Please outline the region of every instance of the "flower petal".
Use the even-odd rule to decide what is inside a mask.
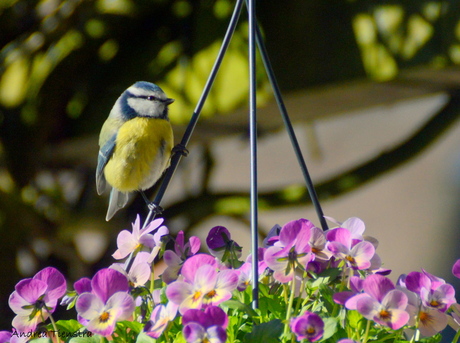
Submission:
[[[56,269],[52,267],[47,267],[37,273],[33,278],[35,279],[44,281],[47,285],[46,298],[46,302],[53,302],[57,300],[63,296],[66,292],[66,287],[67,287],[65,278],[62,273],[61,273]]]
[[[111,296],[117,292],[129,292],[129,286],[127,277],[118,271],[109,268],[105,268],[98,271],[95,275],[92,280],[92,288],[94,292],[105,304]]]
[[[399,290],[393,289],[395,290],[390,290],[385,296],[382,301],[382,305],[386,308],[402,309],[403,310],[407,307],[408,299],[405,293]]]
[[[185,261],[182,267],[181,271],[181,275],[183,275],[184,279],[189,282],[194,282],[195,276],[198,269],[203,265],[210,265],[217,266],[217,262],[213,256],[206,254],[196,254]]]
[[[174,303],[178,305],[179,305],[188,297],[193,294],[193,287],[191,284],[184,282],[180,281],[176,281],[168,285],[165,292],[168,299]]]
[[[89,293],[82,293],[78,298],[76,304],[76,309],[79,315],[86,320],[90,320],[98,316],[101,310],[104,306],[101,300],[95,294]]]
[[[85,292],[92,292],[91,281],[89,278],[82,278],[80,279],[74,283],[74,288],[77,293],[79,295]]]
[[[378,301],[381,302],[386,294],[391,290],[395,288],[395,287],[391,280],[381,275],[375,274],[374,275],[370,275],[364,280],[363,287],[364,291]]]
[[[116,320],[126,320],[130,318],[135,308],[135,304],[132,296],[127,293],[123,292],[117,292],[109,298],[105,307],[108,309],[114,309],[117,313]]]
[[[129,255],[131,252],[135,250],[139,243],[128,230],[122,230],[118,235],[117,240],[117,244],[118,248],[112,256],[115,259],[122,259]]]
[[[34,304],[42,295],[44,295],[48,287],[45,281],[35,279],[24,279],[19,282],[15,287],[17,293],[25,300],[30,304]]]
[[[184,326],[183,331],[183,335],[187,343],[190,343],[203,342],[205,335],[206,332],[204,328],[199,324],[195,322],[191,322]]]

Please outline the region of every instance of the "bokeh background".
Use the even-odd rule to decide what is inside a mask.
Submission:
[[[354,215],[365,220],[368,234],[380,240],[378,251],[387,268],[393,269],[393,277],[421,268],[453,282],[450,267],[459,256],[460,150],[460,1],[390,0],[282,1],[266,0],[257,2],[257,15],[273,67],[325,214],[342,221]],[[129,229],[136,215],[146,216],[145,205],[140,197],[108,223],[104,221],[108,198],[96,196],[94,176],[98,149],[97,135],[117,96],[132,83],[142,80],[158,83],[175,102],[169,112],[178,143],[204,87],[233,10],[234,0],[1,0],[0,9],[0,329],[9,329],[13,315],[6,302],[16,283],[46,266],[56,266],[67,276],[69,284],[83,276],[91,277],[98,268],[109,266],[119,230]],[[203,236],[213,225],[225,225],[249,252],[249,191],[248,106],[247,17],[244,10],[235,34],[191,140],[189,156],[182,160],[163,201],[165,223],[173,234],[181,230]],[[257,63],[259,194],[261,238],[274,224],[304,217],[318,223],[259,57]]]

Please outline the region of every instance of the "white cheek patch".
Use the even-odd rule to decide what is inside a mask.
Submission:
[[[136,98],[129,98],[128,101],[128,105],[136,111],[138,115],[143,116],[150,116],[154,117],[160,115],[164,109],[164,105],[149,100]]]

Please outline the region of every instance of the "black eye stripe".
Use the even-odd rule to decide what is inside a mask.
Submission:
[[[139,97],[137,98],[145,99],[150,101],[154,101],[156,100],[161,101],[161,99],[156,98],[158,97],[152,96],[148,96],[140,95],[136,97]]]

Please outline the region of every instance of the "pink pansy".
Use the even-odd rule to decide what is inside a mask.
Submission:
[[[114,269],[125,275],[128,279],[131,286],[136,287],[144,286],[150,278],[151,274],[151,266],[149,262],[151,257],[150,253],[146,252],[139,252],[134,259],[130,267],[129,272],[126,272],[129,262],[129,260],[122,264],[118,263],[113,264],[108,268]]]
[[[337,303],[345,306],[350,309],[356,309],[355,301],[351,301],[347,303],[348,300],[353,297],[353,299],[357,300],[357,296],[356,298],[355,295],[362,293],[364,280],[356,276],[351,276],[349,283],[350,291],[346,291],[338,292],[333,295],[333,300]]]
[[[406,311],[410,314],[410,319],[408,325],[415,326],[420,330],[421,335],[428,337],[428,336],[432,336],[441,331],[447,326],[448,320],[448,316],[443,312],[436,309],[424,306],[419,293],[415,293],[407,288],[407,281],[412,289],[415,285],[415,280],[416,274],[412,274],[408,281],[407,275],[402,275],[399,277],[397,282],[398,288],[402,290],[408,297],[408,303]]]
[[[237,288],[239,291],[243,291],[247,288],[250,283],[251,285],[252,277],[252,263],[246,262],[237,270],[236,270],[238,274],[238,284]]]
[[[201,253],[193,256],[186,260],[183,265],[180,275],[185,279],[183,280],[192,283],[194,282],[195,276],[198,269],[203,265],[211,265],[217,269],[218,265],[217,260],[213,256],[206,254],[201,254]]]
[[[408,321],[410,316],[405,310],[408,303],[408,299],[404,292],[396,289],[391,280],[381,275],[376,274],[368,276],[364,281],[363,288],[365,293],[356,295],[358,299],[356,302],[356,309],[366,318],[374,321],[379,324],[388,326],[395,331],[405,325]]]
[[[126,320],[131,317],[135,307],[133,298],[128,294],[129,286],[127,278],[121,273],[113,269],[106,268],[101,270],[96,273],[91,282],[92,289],[91,293],[86,292],[81,294],[78,298],[76,304],[76,309],[80,318],[82,319],[81,323],[86,326],[89,331],[105,336],[112,334],[115,328],[116,322],[122,320]]]
[[[330,251],[326,249],[326,244],[327,242],[325,234],[322,230],[316,227],[310,228],[311,234],[310,238],[309,243],[312,252],[315,256],[315,261],[328,261],[332,255]]]
[[[167,266],[162,275],[163,281],[168,284],[174,281],[178,278],[179,272],[185,260],[190,257],[196,254],[199,250],[201,246],[201,243],[199,238],[195,236],[190,237],[189,241],[184,245],[184,235],[183,231],[180,231],[177,236],[175,240],[175,251],[170,250],[164,251],[163,259]]]
[[[135,221],[132,225],[132,232],[127,231],[129,230],[124,230],[120,232],[117,238],[117,244],[118,248],[112,256],[116,259],[122,259],[126,257],[140,247],[144,246],[151,249],[155,247],[155,242],[154,235],[150,233],[156,229],[160,230],[166,227],[160,227],[164,220],[161,218],[156,219],[151,222],[143,229],[141,229],[140,215],[138,215]]]
[[[163,240],[163,237],[169,235],[169,231],[166,226],[160,226],[153,236],[154,246],[151,252],[150,258],[148,262],[153,263],[155,258],[156,258],[159,253],[164,247],[167,242]]]
[[[311,253],[311,249],[309,242],[311,235],[310,228],[314,226],[311,222],[305,219],[300,219],[289,222],[283,226],[280,232],[279,240],[266,250],[264,255],[264,259],[268,267],[274,271],[273,275],[276,280],[282,283],[290,282],[294,276],[295,270],[298,267],[305,269],[307,265],[315,256]]]
[[[431,308],[423,306],[416,307],[410,304],[407,307],[407,311],[410,315],[410,319],[408,324],[412,326],[418,325],[418,330],[419,328],[421,334],[426,337],[430,337],[445,329],[448,323],[448,316],[444,313],[436,309]]]
[[[66,292],[66,282],[64,277],[59,271],[52,267],[48,267],[37,273],[33,278],[21,280],[15,287],[15,291],[10,295],[9,302],[10,307],[16,315],[13,320],[13,327],[19,331],[34,331],[39,323],[48,318],[50,313],[53,313],[58,301]]]
[[[336,259],[343,260],[352,268],[360,270],[367,269],[371,266],[371,260],[375,253],[375,247],[369,242],[365,241],[361,241],[355,244],[355,243],[349,230],[342,228],[336,228],[327,232],[326,237],[329,242],[326,245],[329,251],[333,254]]]
[[[334,223],[339,227],[347,229],[350,232],[353,239],[362,240],[363,240],[363,234],[365,230],[365,224],[360,218],[354,217],[349,218],[342,223],[331,217],[325,216],[326,219]]]
[[[209,265],[201,265],[196,271],[194,278],[193,283],[178,281],[171,283],[166,289],[166,295],[168,299],[179,306],[179,310],[181,314],[185,313],[188,309],[200,309],[207,306],[216,305],[231,298],[232,292],[238,285],[238,274],[233,270],[223,270],[218,272],[215,266]]]
[[[456,331],[460,330],[460,304],[459,304],[456,303],[451,305],[451,310],[448,317],[448,322],[449,326],[453,328]]]
[[[147,334],[151,337],[156,339],[159,338],[162,333],[166,328],[169,323],[174,320],[178,310],[178,306],[172,302],[168,302],[167,305],[160,304],[156,306],[152,312],[150,319],[151,321],[148,327],[146,328]]]

